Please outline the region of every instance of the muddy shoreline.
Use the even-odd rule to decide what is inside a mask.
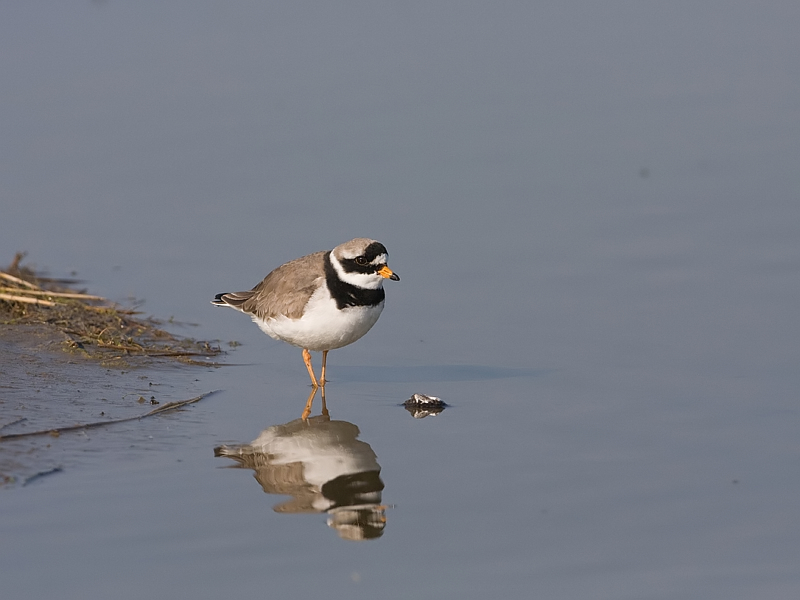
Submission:
[[[126,431],[138,440],[151,425],[138,419],[171,403],[187,402],[210,391],[197,389],[196,376],[198,369],[219,367],[215,359],[221,352],[218,344],[178,337],[160,328],[158,321],[143,318],[129,310],[66,285],[62,281],[48,280],[30,270],[20,269],[17,259],[0,280],[5,297],[0,300],[0,488],[27,485],[44,477],[62,474],[80,462],[80,454],[85,451],[89,428],[73,427],[82,424],[108,424],[109,435],[95,430],[91,436],[97,452],[121,442],[120,431]],[[110,422],[134,419],[127,427]],[[27,436],[44,430],[51,435]],[[70,428],[60,435],[56,429]],[[177,413],[192,409],[176,408]],[[147,421],[166,418],[160,415]]]

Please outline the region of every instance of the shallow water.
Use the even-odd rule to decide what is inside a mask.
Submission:
[[[9,262],[18,249],[57,276],[75,270],[91,290],[119,301],[142,297],[147,313],[196,325],[173,326],[179,334],[239,343],[224,367],[143,371],[172,400],[221,391],[177,413],[52,440],[32,451],[44,476],[0,488],[0,573],[4,598],[99,598],[267,596],[515,598],[791,598],[800,592],[798,395],[800,232],[798,8],[794,3],[673,4],[481,5],[437,1],[407,5],[138,4],[94,3],[0,9],[0,73],[5,143],[0,146],[0,252]],[[360,342],[329,354],[329,423],[312,433],[296,426],[310,390],[299,350],[270,340],[241,314],[209,305],[215,293],[250,288],[274,266],[362,234],[382,240],[402,281],[386,283],[387,307],[376,327]],[[58,395],[95,411],[104,396],[119,403],[145,385],[136,376],[101,373],[89,385],[61,384]],[[221,446],[251,445],[264,431],[285,433],[249,468],[214,453]],[[439,396],[451,406],[439,415],[415,420],[400,404],[415,392]],[[1,426],[14,419],[8,399],[39,380],[12,379],[4,366]],[[353,542],[359,531],[359,509],[375,539]]]

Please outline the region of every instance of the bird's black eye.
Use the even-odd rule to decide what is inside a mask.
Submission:
[[[367,260],[365,256],[359,256],[355,258],[355,262],[359,265],[363,266],[367,264]]]

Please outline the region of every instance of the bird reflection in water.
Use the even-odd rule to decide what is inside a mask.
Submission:
[[[357,426],[346,421],[332,420],[323,402],[323,413],[318,416],[301,418],[282,425],[273,425],[263,430],[257,439],[249,444],[220,446],[214,449],[215,455],[232,459],[238,463],[233,467],[253,469],[255,478],[267,494],[288,495],[292,498],[273,507],[277,513],[328,513],[328,526],[335,528],[340,538],[357,541],[381,537],[386,523],[385,511],[387,506],[381,504],[384,485],[380,477],[380,466],[371,447],[365,442],[358,440],[359,430]],[[314,391],[307,405],[313,400]]]

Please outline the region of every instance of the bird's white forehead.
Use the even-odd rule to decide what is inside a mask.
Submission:
[[[377,266],[377,265],[381,265],[386,264],[387,259],[387,255],[385,254],[381,254],[376,257],[376,258],[372,260],[369,264]]]

